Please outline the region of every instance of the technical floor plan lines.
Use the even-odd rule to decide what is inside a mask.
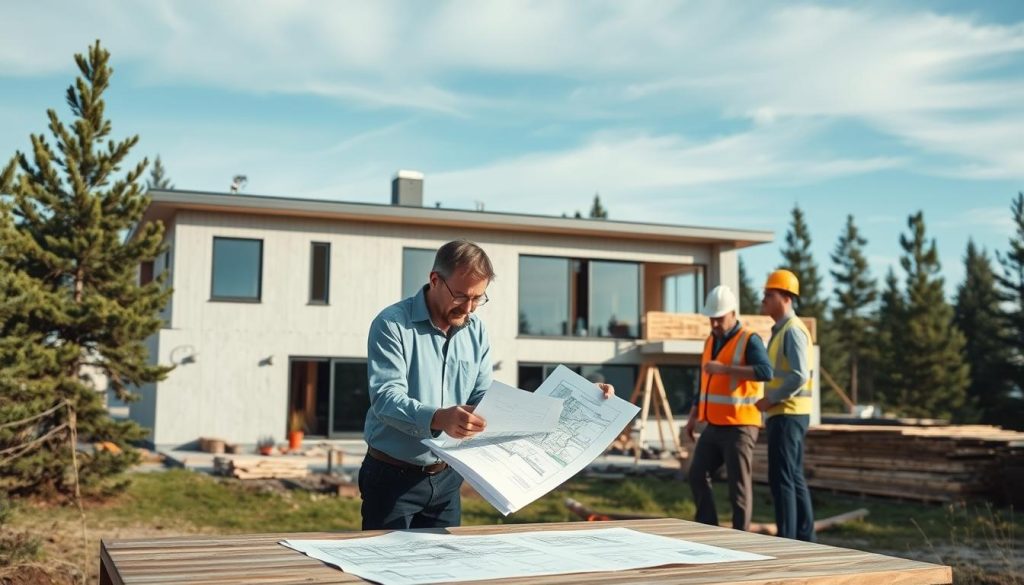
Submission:
[[[615,396],[605,399],[601,390],[595,385],[563,366],[559,366],[534,393],[539,398],[556,402],[558,406],[557,420],[547,432],[518,437],[477,438],[454,446],[429,439],[423,441],[436,455],[451,465],[471,485],[498,510],[504,514],[515,512],[563,483],[600,455],[637,413],[639,408]],[[514,413],[504,413],[509,418],[514,418]]]
[[[706,564],[763,560],[771,557],[712,546],[617,527],[615,528],[464,536],[445,534],[396,531],[380,536],[329,541],[282,541],[283,545],[363,578],[387,585],[414,585],[439,581],[462,581],[621,570],[672,564]]]

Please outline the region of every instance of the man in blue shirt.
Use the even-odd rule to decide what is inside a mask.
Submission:
[[[358,476],[362,501],[362,529],[401,529],[456,526],[461,522],[461,476],[432,454],[420,441],[444,433],[455,438],[471,437],[484,429],[485,421],[472,412],[492,382],[492,365],[487,331],[474,311],[488,301],[486,290],[495,275],[487,254],[476,244],[460,240],[447,243],[438,250],[428,283],[415,295],[386,308],[372,321],[368,337],[368,370],[370,406],[363,431],[369,449]]]

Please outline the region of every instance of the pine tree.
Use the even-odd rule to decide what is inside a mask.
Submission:
[[[899,399],[896,405],[903,414],[920,417],[959,418],[969,382],[969,368],[963,359],[965,340],[963,334],[953,323],[953,310],[944,297],[943,280],[935,242],[927,238],[923,213],[919,212],[908,217],[908,234],[901,235],[900,243],[904,253],[901,259],[901,265],[906,274],[906,306],[905,333],[895,351],[899,358],[897,366],[902,375]]]
[[[161,250],[163,227],[159,224],[137,225],[148,203],[139,181],[147,164],[145,159],[117,178],[138,136],[119,141],[109,139],[113,126],[104,116],[103,94],[110,82],[109,53],[96,42],[85,55],[74,56],[81,74],[65,96],[75,120],[69,127],[51,110],[47,111],[56,151],[42,135],[32,135],[32,160],[18,151],[2,174],[4,192],[10,194],[11,221],[0,231],[0,262],[23,281],[9,285],[5,302],[20,309],[16,318],[5,321],[2,342],[7,366],[17,368],[18,392],[0,398],[0,420],[17,420],[29,401],[37,411],[67,401],[76,413],[79,439],[85,443],[111,442],[124,451],[102,450],[79,456],[83,483],[99,485],[138,460],[129,443],[145,438],[145,432],[132,421],[114,421],[105,410],[104,395],[93,387],[89,371],[98,372],[109,378],[109,387],[120,399],[131,400],[131,388],[162,379],[170,369],[150,363],[144,341],[162,327],[159,313],[171,295],[160,277],[140,287],[136,271],[141,262],[153,260]],[[46,443],[30,454],[4,464],[0,471],[12,491],[70,491],[67,447]],[[10,358],[12,341],[33,346]],[[68,415],[62,412],[54,424],[66,423]],[[30,294],[19,296],[19,289],[27,289]]]
[[[594,199],[589,214],[589,218],[600,219],[606,219],[608,216],[607,211],[602,205],[599,198],[599,194],[595,193]]]
[[[815,318],[820,322],[824,321],[827,305],[827,301],[820,296],[822,278],[818,275],[818,268],[811,251],[811,235],[803,211],[797,206],[793,206],[791,224],[786,234],[785,246],[781,251],[783,262],[779,267],[792,271],[798,277],[800,288],[800,295],[797,312],[802,316]]]
[[[1003,406],[999,409],[1000,419],[994,422],[1011,428],[1024,429],[1024,400],[1019,397],[1024,388],[1024,193],[1019,193],[1011,204],[1011,213],[1016,230],[1010,240],[1010,248],[1006,255],[999,254],[1002,273],[996,275],[1004,307],[1003,316],[1003,342],[1009,353],[1009,358],[1006,368],[1010,383],[1016,392],[1004,402]]]
[[[147,191],[155,189],[166,190],[173,190],[174,186],[166,175],[166,172],[159,155],[155,159],[154,163],[150,170],[150,174],[147,179],[146,186]]]
[[[871,313],[878,296],[876,282],[870,275],[868,263],[863,250],[868,241],[859,234],[852,215],[848,215],[846,224],[830,257],[837,268],[830,272],[835,280],[834,296],[835,300],[831,316],[839,363],[846,366],[831,372],[840,384],[846,387],[853,402],[858,404],[862,369],[869,365],[875,347]]]
[[[891,267],[887,272],[881,296],[876,322],[878,356],[874,370],[871,401],[880,403],[884,411],[895,408],[899,401],[904,382],[901,353],[906,332],[907,311],[905,297],[895,273]]]
[[[992,263],[986,252],[977,248],[971,239],[967,246],[965,257],[965,278],[958,288],[955,305],[954,321],[966,338],[965,356],[971,371],[971,381],[967,391],[970,406],[978,409],[978,416],[964,417],[971,422],[994,422],[1001,418],[1000,411],[1009,399],[1012,386],[1009,380],[1007,366],[1010,362],[1010,353],[1005,341],[1004,321]]]
[[[827,300],[821,294],[822,279],[818,272],[818,268],[811,251],[811,235],[802,210],[796,204],[792,211],[791,224],[786,234],[785,245],[781,251],[783,262],[779,267],[792,271],[798,278],[800,290],[799,300],[796,304],[796,313],[803,317],[812,317],[816,320],[817,337],[816,342],[820,349],[820,367],[831,374],[841,368],[836,345],[834,341],[834,331],[826,317],[828,306]],[[823,392],[821,399],[823,410],[842,410],[839,398],[832,392]]]
[[[746,270],[745,264],[741,256],[739,259],[739,293],[740,313],[748,315],[756,315],[760,314],[760,303],[758,297],[758,291],[751,282],[749,275]]]

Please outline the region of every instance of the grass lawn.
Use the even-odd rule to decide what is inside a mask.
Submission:
[[[88,545],[82,542],[80,518],[76,509],[23,502],[17,504],[5,529],[27,531],[41,540],[46,558],[54,562],[86,563],[92,580],[96,579],[99,538],[166,536],[190,533],[245,533],[354,530],[359,528],[359,501],[294,491],[283,491],[260,484],[221,479],[183,470],[172,470],[134,475],[128,492],[108,501],[87,505]],[[1024,568],[1016,542],[1024,526],[1024,520],[1008,511],[970,505],[942,506],[859,498],[819,492],[814,494],[817,518],[830,516],[863,507],[870,510],[869,517],[819,535],[822,543],[954,565],[958,583],[1024,583]],[[464,525],[568,521],[577,519],[564,507],[564,498],[571,497],[596,510],[693,519],[694,508],[686,483],[653,478],[602,479],[579,477],[512,516],[502,517],[479,497],[464,498]],[[756,487],[755,522],[773,522],[771,499],[765,486]],[[723,490],[718,493],[720,519],[730,518]]]

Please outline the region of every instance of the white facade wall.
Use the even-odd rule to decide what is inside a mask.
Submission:
[[[474,230],[238,214],[179,211],[170,231],[172,283],[175,289],[167,327],[149,344],[160,363],[179,363],[166,380],[141,390],[142,400],[132,405],[132,417],[154,431],[151,441],[160,446],[187,444],[207,435],[247,444],[268,433],[281,441],[287,426],[289,357],[366,358],[366,332],[373,317],[384,307],[401,299],[402,248],[435,248],[452,239],[467,238],[480,244],[490,256],[498,277],[487,290],[492,302],[477,311],[489,329],[496,379],[515,385],[519,362],[602,364],[607,363],[639,364],[642,360],[635,340],[580,338],[518,338],[518,257],[523,254],[642,262],[708,265],[707,289],[723,281],[736,285],[738,276],[735,252],[708,245]],[[214,236],[263,239],[262,298],[260,303],[211,302],[212,248]],[[309,305],[311,242],[331,243],[329,305]],[[685,356],[660,362],[697,363],[698,356]],[[192,363],[180,363],[188,355]]]

